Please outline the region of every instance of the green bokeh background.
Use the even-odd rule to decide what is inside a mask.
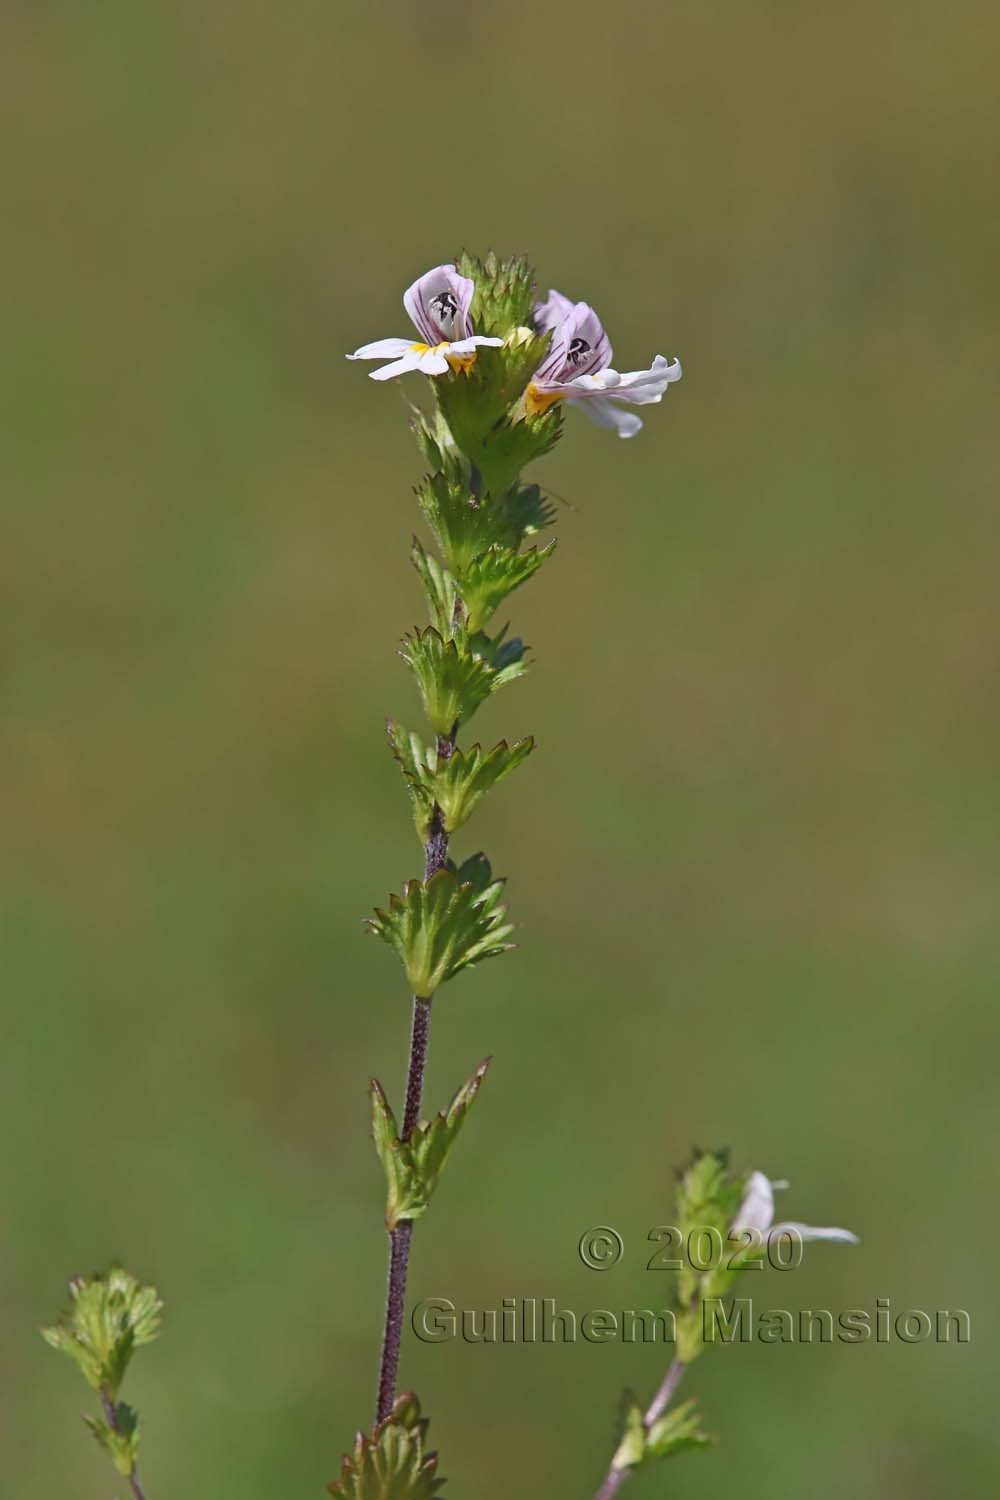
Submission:
[[[625,369],[659,352],[682,356],[686,377],[629,444],[569,413],[563,443],[537,472],[562,495],[557,560],[512,603],[538,667],[481,713],[483,736],[536,734],[543,750],[488,802],[460,850],[482,845],[508,875],[521,950],[446,990],[435,1018],[428,1099],[439,1107],[485,1052],[495,1066],[414,1252],[412,1292],[475,1307],[545,1295],[579,1311],[662,1301],[645,1233],[671,1217],[671,1171],[697,1140],[793,1181],[787,1213],[858,1230],[859,1250],[817,1247],[794,1276],[769,1275],[763,1305],[969,1309],[970,1346],[738,1347],[702,1360],[688,1382],[721,1446],[634,1481],[635,1497],[931,1497],[992,1492],[999,1472],[993,1415],[997,1117],[998,645],[996,454],[996,7],[985,0],[632,4],[261,3],[7,0],[3,24],[2,537],[3,1152],[0,1287],[4,1496],[107,1498],[115,1481],[77,1421],[87,1393],[34,1332],[58,1308],[66,1275],[121,1257],[168,1298],[165,1336],[134,1368],[149,1493],[249,1500],[318,1495],[371,1408],[384,1272],[380,1173],[367,1137],[365,1083],[374,1072],[400,1093],[408,1002],[391,955],[360,936],[360,917],[420,865],[401,785],[381,740],[385,712],[420,722],[394,643],[422,608],[406,555],[419,467],[398,388],[373,386],[343,352],[406,328],[399,297],[411,278],[465,246],[529,251],[541,281],[598,306]],[[604,1472],[620,1386],[651,1394],[664,1360],[654,1346],[423,1346],[408,1340],[402,1378],[421,1392],[456,1497],[587,1496]],[[621,1230],[626,1259],[601,1276],[580,1265],[575,1242],[594,1223]]]

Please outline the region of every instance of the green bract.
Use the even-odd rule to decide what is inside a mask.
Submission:
[[[328,1486],[330,1493],[342,1500],[432,1500],[444,1482],[437,1474],[437,1454],[426,1450],[427,1418],[422,1418],[418,1398],[410,1392],[398,1397],[389,1416],[375,1427],[370,1436],[359,1433],[352,1454],[344,1456],[340,1478]]]
[[[456,1093],[446,1111],[439,1113],[430,1121],[420,1121],[407,1141],[400,1140],[396,1120],[380,1084],[374,1079],[371,1086],[373,1135],[377,1151],[386,1173],[388,1188],[386,1226],[391,1232],[400,1221],[416,1219],[423,1214],[436,1187],[450,1151],[479,1089],[489,1064],[488,1058]]]
[[[388,910],[378,909],[367,925],[397,952],[405,968],[412,994],[426,998],[464,969],[514,946],[504,940],[513,932],[501,900],[504,880],[493,880],[489,863],[482,854],[470,857],[457,871],[452,864],[425,882],[410,880],[401,896],[391,896]]]

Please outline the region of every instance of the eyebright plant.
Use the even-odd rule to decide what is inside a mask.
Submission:
[[[437,992],[467,971],[512,947],[503,886],[482,852],[454,861],[450,846],[485,796],[521,766],[536,748],[531,735],[494,744],[458,742],[481,705],[528,670],[525,643],[496,618],[510,596],[543,569],[556,544],[536,540],[554,524],[555,511],[539,485],[524,478],[525,467],[547,454],[562,435],[565,406],[579,406],[592,420],[628,439],[643,425],[633,408],[656,404],[681,376],[680,363],[657,354],[648,368],[619,373],[612,365],[612,345],[594,309],[552,290],[539,301],[530,269],[521,257],[501,261],[492,253],[482,262],[465,255],[418,278],[402,298],[417,337],[381,339],[346,357],[388,361],[370,373],[378,382],[416,372],[427,378],[425,405],[413,407],[412,426],[427,468],[415,496],[437,553],[415,537],[410,555],[425,595],[428,619],[405,634],[398,653],[411,672],[428,725],[424,732],[389,721],[387,738],[410,800],[424,868],[370,917],[366,926],[398,956],[413,1001],[409,1057],[401,1116],[377,1079],[370,1086],[372,1137],[385,1174],[389,1269],[374,1424],[358,1436],[329,1492],[343,1500],[432,1500],[442,1484],[418,1398],[396,1390],[413,1223],[424,1216],[486,1076],[488,1057],[457,1090],[447,1108],[426,1120],[421,1110],[431,1020]],[[804,1240],[854,1241],[850,1231],[774,1222],[774,1184],[761,1172],[731,1175],[724,1153],[698,1153],[680,1178],[676,1221],[685,1240],[694,1231],[738,1239],[739,1252],[703,1272],[683,1263],[676,1281],[678,1352],[648,1409],[627,1391],[621,1403],[620,1437],[597,1500],[610,1500],[632,1473],[654,1461],[709,1444],[693,1402],[670,1405],[681,1376],[704,1347],[703,1309],[709,1300],[723,1297],[737,1274],[762,1259],[765,1233],[788,1232]],[[84,1418],[137,1500],[146,1500],[136,1472],[139,1417],[119,1396],[132,1353],[158,1334],[161,1306],[157,1293],[114,1265],[109,1272],[71,1281],[72,1306],[61,1324],[42,1331],[48,1343],[70,1355],[100,1399],[102,1416]]]
[[[455,864],[449,844],[486,794],[522,764],[534,750],[533,738],[458,746],[459,735],[487,699],[528,670],[524,642],[495,623],[498,610],[552,557],[554,545],[532,541],[555,520],[539,486],[524,481],[523,468],[549,451],[562,432],[562,403],[578,403],[595,420],[628,438],[641,428],[640,418],[622,408],[657,403],[682,370],[658,355],[649,369],[621,375],[611,367],[612,346],[593,308],[552,291],[539,302],[529,267],[519,258],[502,262],[492,255],[482,264],[467,256],[427,272],[407,289],[402,302],[420,338],[366,343],[347,358],[389,360],[371,375],[381,381],[415,372],[430,376],[430,409],[414,409],[413,427],[430,471],[417,488],[418,503],[438,548],[436,557],[416,538],[410,554],[426,596],[429,623],[406,634],[398,653],[412,671],[431,737],[389,721],[389,744],[404,776],[424,857],[424,872],[375,912],[368,927],[394,950],[403,965],[413,1004],[411,1044],[402,1123],[399,1127],[380,1083],[372,1083],[374,1136],[387,1177],[390,1265],[376,1416],[383,1424],[394,1410],[412,1222],[425,1212],[448,1154],[485,1076],[486,1062],[457,1093],[449,1110],[427,1124],[420,1116],[433,997],[452,978],[511,947],[502,886],[482,853]]]

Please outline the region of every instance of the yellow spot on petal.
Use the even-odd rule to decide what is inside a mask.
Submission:
[[[528,387],[525,393],[525,405],[528,415],[536,415],[543,414],[563,398],[562,393],[555,391],[541,391],[532,383]]]

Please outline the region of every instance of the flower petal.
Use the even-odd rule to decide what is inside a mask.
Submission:
[[[436,375],[446,373],[450,367],[444,351],[435,349],[420,353],[416,367],[423,373],[429,375]]]
[[[370,373],[370,378],[381,381],[387,380],[420,368],[424,356],[411,345],[407,345],[407,353],[401,358]]]
[[[736,1217],[731,1227],[731,1233],[737,1234],[745,1230],[755,1230],[763,1234],[772,1226],[774,1212],[774,1203],[772,1183],[763,1172],[753,1170],[747,1180],[742,1201]]]
[[[590,420],[600,426],[615,430],[620,438],[630,438],[637,434],[643,426],[642,420],[637,415],[626,411],[609,399],[597,397],[593,399],[579,401],[580,408]]]
[[[401,356],[412,347],[412,341],[401,338],[389,338],[363,345],[352,354],[345,357],[352,360],[363,359],[390,358]]]
[[[543,332],[556,328],[572,312],[574,305],[569,299],[555,289],[550,289],[546,301],[537,303],[534,310],[535,323],[539,330]]]
[[[679,360],[667,361],[662,355],[657,355],[649,369],[627,372],[620,375],[617,388],[622,398],[638,405],[659,402],[665,392],[668,385],[681,379],[683,373]]]
[[[810,1226],[796,1221],[784,1221],[771,1227],[770,1235],[776,1235],[782,1232],[789,1232],[795,1234],[803,1241],[823,1240],[836,1242],[857,1244],[861,1242],[854,1233],[843,1228]]]
[[[472,336],[448,344],[446,352],[450,354],[462,354],[474,351],[477,346],[483,346],[502,347],[504,342],[502,338],[478,336]]]
[[[435,268],[419,278],[407,289],[403,299],[405,309],[425,342],[432,346],[455,339],[464,339],[470,335],[471,328],[468,314],[475,288],[472,280],[459,275],[454,264],[447,264]]]
[[[573,305],[566,317],[556,326],[549,351],[535,375],[535,383],[541,387],[568,382],[581,376],[603,370],[610,366],[612,358],[612,347],[602,324],[594,311],[588,304],[581,302]]]

